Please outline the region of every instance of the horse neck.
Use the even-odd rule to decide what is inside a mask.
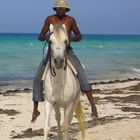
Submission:
[[[56,76],[54,78],[52,75],[52,81],[54,85],[54,86],[63,85],[65,84],[66,78],[66,69],[65,71],[62,67],[62,69],[55,69]],[[56,83],[57,83],[57,84],[56,85]]]

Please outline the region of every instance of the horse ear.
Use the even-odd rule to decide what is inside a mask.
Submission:
[[[54,28],[52,24],[50,24],[49,29],[50,33],[53,32],[53,28]]]

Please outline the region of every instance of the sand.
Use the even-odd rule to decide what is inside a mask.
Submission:
[[[81,95],[81,100],[84,112],[85,117],[86,131],[86,135],[85,140],[140,140],[140,80],[136,79],[129,79],[129,80],[109,82],[102,82],[94,83],[92,86],[94,90],[94,94],[95,100],[99,115],[99,119],[91,118],[90,114],[91,112],[89,103],[85,95]],[[39,104],[39,109],[41,114],[35,123],[30,123],[32,112],[32,90],[27,90],[20,90],[22,91],[17,90],[8,92],[1,93],[0,96],[0,140],[9,140],[13,139],[20,140],[39,140],[43,139],[44,115],[44,104],[43,102]],[[70,135],[72,140],[81,140],[80,134],[76,118],[74,117],[72,124],[70,128]],[[56,123],[54,117],[54,111],[51,118],[52,129],[49,136],[50,140],[56,140]]]

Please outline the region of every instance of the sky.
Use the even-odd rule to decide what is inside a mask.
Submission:
[[[69,0],[69,5],[71,9],[71,11],[67,13],[69,15],[75,18],[77,22],[77,24],[81,32],[81,33],[88,34],[140,34],[140,0]],[[3,32],[8,33],[38,33],[40,32],[46,18],[46,17],[55,13],[52,9],[52,8],[54,4],[55,0],[0,0],[0,32],[3,33]]]

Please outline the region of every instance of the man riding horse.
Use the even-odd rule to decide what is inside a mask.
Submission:
[[[49,42],[49,34],[46,34],[49,32],[49,28],[50,24],[55,25],[60,25],[65,24],[67,31],[69,39],[69,42],[77,42],[81,40],[82,38],[81,34],[74,18],[70,16],[66,15],[66,12],[70,11],[70,9],[66,0],[57,0],[53,9],[53,10],[57,13],[53,15],[46,18],[44,25],[39,36],[39,40],[41,41],[45,41]],[[83,67],[71,48],[70,44],[66,47],[68,47],[69,60],[72,64],[77,72],[77,77],[79,81],[80,85],[81,91],[85,93],[91,105],[91,112],[92,110],[91,116],[99,117],[97,111],[92,94],[92,88],[90,84],[89,84],[84,71]],[[43,92],[43,86],[42,77],[50,52],[49,49],[46,57],[45,64],[44,63],[43,59],[40,64],[34,79],[33,88],[33,97],[34,105],[33,109],[32,120],[30,121],[34,122],[36,119],[40,114],[40,113],[38,110],[38,102],[43,101],[44,101]],[[74,34],[74,36],[71,36],[72,31]]]

